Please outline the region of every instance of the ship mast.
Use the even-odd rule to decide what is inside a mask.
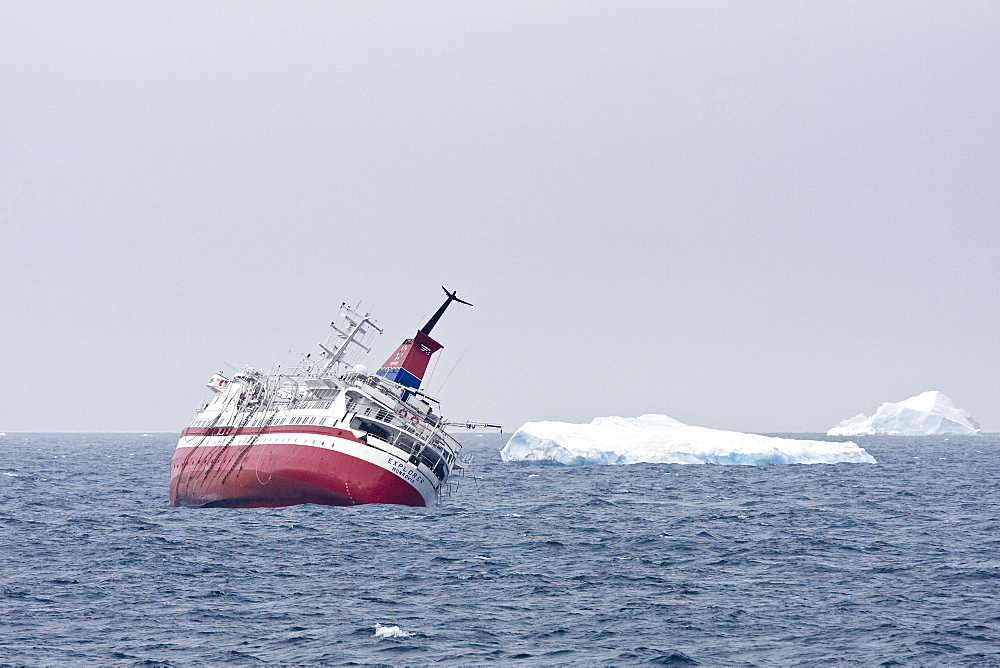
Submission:
[[[472,307],[472,304],[457,297],[457,291],[450,292],[442,285],[447,298],[434,314],[413,338],[406,339],[376,372],[377,375],[415,390],[419,389],[429,361],[432,355],[444,346],[430,337],[430,333],[453,300]]]
[[[368,313],[362,316],[345,303],[341,303],[341,317],[346,323],[346,331],[337,325],[336,321],[330,323],[330,327],[334,329],[341,341],[336,350],[332,350],[322,343],[320,346],[328,358],[318,372],[325,373],[335,364],[340,361],[348,348],[352,344],[356,345],[368,353],[371,349],[362,343],[357,337],[367,335],[368,331],[363,329],[365,325],[369,325],[381,334],[383,330],[377,326]]]
[[[440,319],[443,314],[452,301],[456,301],[469,306],[473,306],[472,304],[457,297],[457,290],[449,293],[443,285],[442,288],[447,296],[445,301],[423,327],[419,331],[429,335],[431,331]]]

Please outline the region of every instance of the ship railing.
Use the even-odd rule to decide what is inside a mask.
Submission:
[[[341,379],[349,384],[354,383],[360,383],[377,389],[398,399],[402,397],[404,393],[416,395],[424,399],[437,405],[440,405],[439,400],[420,389],[400,385],[394,381],[389,380],[376,374],[360,374],[355,372],[351,372],[344,375]]]
[[[438,446],[438,449],[445,453],[448,459],[450,465],[454,465],[459,459],[458,453],[460,452],[462,446],[454,437],[444,432],[437,432],[432,441],[432,445]]]
[[[430,429],[424,428],[422,422],[415,424],[408,420],[404,420],[392,411],[378,406],[368,406],[356,412],[357,416],[366,417],[393,427],[401,431],[404,431],[416,437],[422,441],[427,441],[433,432]]]
[[[384,393],[388,394],[397,400],[401,399],[400,393],[394,388],[388,386],[396,383],[389,382],[378,376],[354,373],[344,375],[344,380],[349,383],[361,383],[379,390]],[[424,423],[433,429],[439,429],[444,423],[444,419],[436,414],[429,417],[419,414],[411,413],[411,415],[416,415]],[[437,400],[418,391],[413,391],[414,393],[431,400],[437,403]]]
[[[356,412],[356,416],[363,417],[385,424],[414,437],[421,442],[447,454],[450,462],[454,461],[461,446],[452,436],[438,429],[436,423],[429,423],[422,420],[415,424],[411,421],[402,418],[392,411],[381,407],[369,406]]]

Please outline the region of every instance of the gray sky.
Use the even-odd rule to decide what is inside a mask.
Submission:
[[[451,418],[501,421],[510,430],[529,420],[588,421],[596,416],[663,413],[690,424],[748,431],[824,431],[845,417],[931,389],[941,390],[993,432],[1000,430],[1000,8],[997,2],[433,2],[77,3],[4,0],[0,13],[0,431],[178,430],[188,423],[222,361],[266,367],[314,351],[341,301],[361,299],[386,329],[368,363],[375,368],[438,307],[444,284],[476,307],[453,307],[433,333],[446,346],[429,385]]]

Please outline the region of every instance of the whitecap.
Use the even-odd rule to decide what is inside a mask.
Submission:
[[[409,637],[414,635],[414,633],[405,631],[396,625],[384,625],[378,622],[375,626],[374,636],[377,637],[387,638],[402,637]]]

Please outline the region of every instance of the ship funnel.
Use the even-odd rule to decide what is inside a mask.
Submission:
[[[406,339],[386,361],[375,374],[405,386],[419,389],[431,357],[435,353],[444,346],[431,338],[430,333],[452,301],[471,306],[473,304],[457,298],[457,291],[450,292],[442,286],[447,298],[435,313],[413,338]]]

